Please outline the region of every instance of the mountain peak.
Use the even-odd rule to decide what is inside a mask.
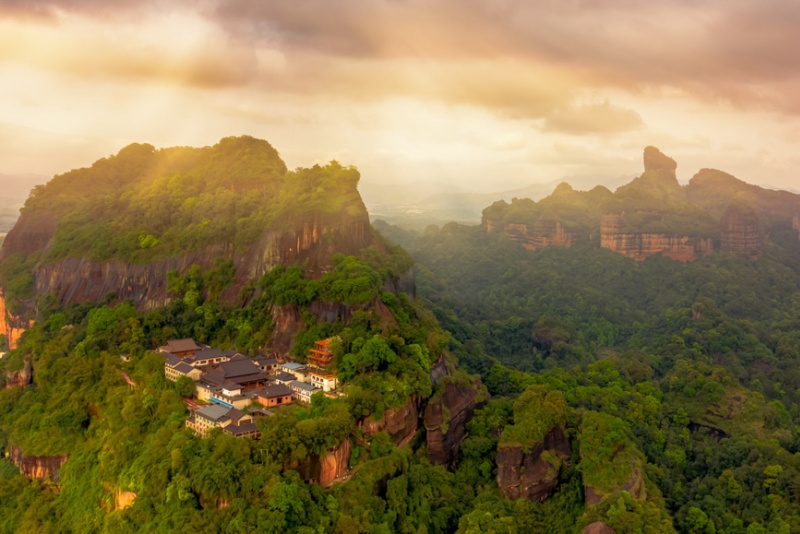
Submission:
[[[658,148],[651,146],[645,147],[643,155],[644,167],[645,172],[651,171],[664,170],[674,173],[677,167],[675,160],[662,153]]]

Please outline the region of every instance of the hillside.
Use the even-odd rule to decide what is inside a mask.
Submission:
[[[11,314],[5,322],[19,327],[33,317],[32,300],[42,295],[54,295],[62,305],[101,300],[113,293],[118,301],[130,299],[139,308],[150,309],[168,304],[167,273],[172,270],[186,271],[193,263],[207,271],[223,260],[232,262],[234,282],[223,297],[232,300],[247,280],[259,278],[277,265],[302,265],[312,277],[331,270],[330,257],[336,252],[352,254],[372,243],[367,213],[357,190],[359,171],[334,163],[289,171],[268,142],[244,137],[224,139],[212,147],[154,149],[151,145],[133,144],[121,150],[117,155],[95,162],[92,166],[58,175],[45,185],[36,186],[0,250],[0,295]]]
[[[654,147],[646,147],[643,155],[644,173],[613,192],[599,186],[589,191],[575,191],[566,183],[559,185],[551,195],[536,202],[526,198],[496,202],[484,210],[482,222],[487,232],[500,233],[530,250],[552,245],[570,247],[583,240],[638,260],[659,254],[681,261],[691,261],[720,249],[753,258],[760,257],[766,238],[773,230],[779,232],[792,227],[800,228],[800,195],[782,191],[774,191],[747,184],[721,171],[706,169],[699,171],[686,186],[679,185],[675,173],[677,163]]]

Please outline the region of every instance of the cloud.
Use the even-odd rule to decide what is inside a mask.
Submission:
[[[544,132],[557,132],[577,135],[596,134],[611,134],[624,132],[641,128],[644,124],[639,114],[632,110],[615,107],[606,102],[602,104],[587,105],[558,109],[553,112],[546,117],[543,128]]]

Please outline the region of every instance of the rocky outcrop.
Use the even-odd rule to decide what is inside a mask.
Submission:
[[[639,467],[632,467],[631,476],[619,490],[626,491],[635,499],[645,500],[647,496],[645,482]],[[585,484],[585,498],[587,506],[600,503],[607,494]]]
[[[329,487],[347,475],[349,471],[349,464],[351,453],[351,444],[349,439],[344,439],[340,445],[330,450],[323,456],[311,455],[301,463],[287,465],[286,468],[297,471],[303,479],[311,483],[317,483],[323,487]]]
[[[0,334],[5,335],[9,348],[13,349],[17,347],[20,338],[22,334],[30,325],[29,321],[13,316],[8,310],[5,301],[3,290],[0,287]]]
[[[118,300],[131,300],[139,309],[151,309],[165,306],[170,300],[167,290],[167,273],[173,269],[184,273],[194,264],[203,269],[211,269],[218,258],[230,258],[236,267],[235,283],[222,294],[223,298],[234,299],[242,285],[248,280],[261,277],[277,265],[303,265],[308,276],[321,276],[331,268],[330,260],[334,253],[354,254],[371,243],[371,234],[367,212],[363,209],[355,216],[346,210],[340,213],[312,213],[298,220],[286,222],[286,230],[266,230],[259,240],[242,252],[236,251],[232,244],[215,244],[201,250],[144,264],[134,264],[118,261],[96,262],[83,258],[70,258],[47,264],[37,265],[33,270],[36,295],[53,295],[63,304],[74,304],[89,301],[99,301],[112,292]],[[6,242],[3,247],[4,254],[16,253],[15,239]],[[25,224],[17,224],[10,234],[27,231]]]
[[[20,471],[25,476],[31,479],[35,479],[44,480],[48,479],[55,484],[59,484],[59,471],[69,457],[65,454],[49,456],[35,456],[25,455],[20,448],[12,445],[10,449],[10,460]]]
[[[447,381],[442,392],[429,401],[425,411],[424,420],[426,431],[429,460],[436,465],[442,465],[453,466],[457,459],[459,447],[466,435],[466,425],[472,417],[476,408],[480,386],[478,382],[466,387]]]
[[[366,435],[373,435],[382,431],[386,431],[397,445],[402,445],[409,441],[414,435],[418,429],[419,421],[419,401],[415,396],[411,396],[404,405],[398,408],[387,409],[381,419],[377,420],[369,417],[359,422]]]
[[[615,534],[615,531],[604,522],[598,521],[588,525],[582,530],[581,534]]]
[[[754,210],[731,207],[725,213],[720,223],[720,237],[721,249],[751,259],[758,259],[761,255],[764,241],[758,217]]]
[[[643,160],[645,172],[654,171],[665,171],[675,173],[677,166],[676,161],[662,153],[658,148],[651,146],[646,146],[643,152]]]
[[[501,225],[491,220],[485,220],[487,232],[497,232],[500,227],[506,238],[518,244],[527,250],[536,250],[550,246],[569,248],[575,245],[577,237],[574,233],[567,231],[561,222],[552,220],[540,220],[532,225],[525,223],[509,223]]]
[[[28,355],[24,357],[22,369],[12,372],[7,370],[5,371],[6,375],[5,386],[7,390],[14,387],[25,387],[33,383],[33,370],[31,356]]]
[[[561,427],[557,426],[548,432],[542,442],[536,444],[526,451],[519,445],[501,445],[497,454],[498,473],[497,478],[501,495],[510,499],[524,498],[530,501],[543,501],[552,494],[558,484],[559,465],[553,465],[548,459],[562,458],[567,457],[571,454],[570,444]]]
[[[608,249],[640,262],[656,254],[661,254],[674,260],[688,262],[709,254],[714,251],[714,243],[712,238],[693,238],[671,234],[647,233],[626,233],[621,231],[621,216],[617,214],[606,214],[601,217],[601,247]]]
[[[383,326],[396,326],[397,322],[388,307],[378,298],[366,304],[355,306],[350,306],[345,304],[314,301],[308,307],[308,312],[314,317],[317,322],[323,322],[331,324],[338,322],[349,324],[356,310],[371,310],[376,314]],[[272,317],[274,328],[271,341],[271,349],[281,354],[288,354],[293,346],[295,336],[304,325],[299,308],[291,305],[276,306],[272,307]]]

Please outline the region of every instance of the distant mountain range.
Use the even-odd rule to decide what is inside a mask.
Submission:
[[[467,188],[443,182],[419,181],[406,184],[380,184],[361,181],[359,188],[372,220],[383,220],[387,222],[415,229],[421,229],[430,224],[443,224],[451,221],[476,224],[480,222],[482,210],[496,201],[502,200],[509,201],[515,198],[529,198],[533,200],[539,200],[552,193],[560,183],[568,182],[577,189],[589,189],[600,184],[613,189],[630,181],[633,176],[622,176],[612,179],[604,179],[593,176],[573,176],[549,182],[534,184],[521,188],[486,193],[476,192]]]

